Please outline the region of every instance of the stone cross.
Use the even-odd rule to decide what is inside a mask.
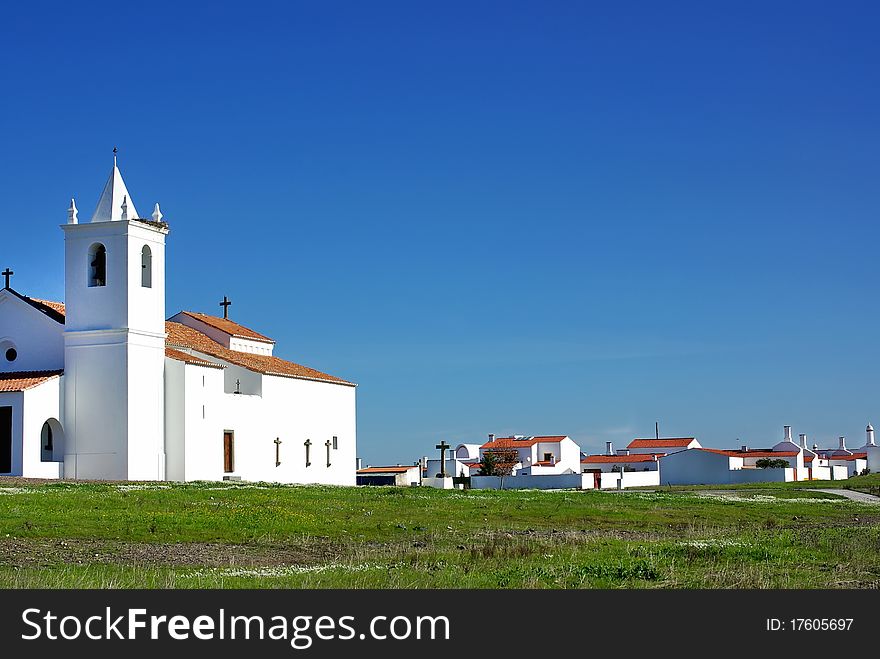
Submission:
[[[312,444],[309,438],[304,442],[304,444],[306,451],[306,467],[307,467],[311,465],[310,458],[310,448]]]
[[[332,443],[329,439],[325,443],[326,448],[327,452],[327,467],[331,467],[330,452],[332,444]]]
[[[5,278],[5,288],[8,289],[10,288],[10,277],[15,273],[7,267],[6,270],[1,273]]]
[[[223,318],[228,320],[228,308],[232,303],[228,300],[227,296],[224,295],[223,301],[218,305],[223,307]]]
[[[280,458],[280,446],[282,443],[281,439],[276,437],[274,441],[276,448],[276,467],[281,465]]]
[[[452,447],[444,441],[434,447],[440,450],[441,456],[440,478],[446,478],[445,459],[445,455],[446,451]]]

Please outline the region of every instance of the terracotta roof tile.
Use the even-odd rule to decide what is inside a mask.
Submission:
[[[59,302],[44,300],[23,295],[12,289],[3,289],[8,291],[12,294],[59,323],[64,324],[65,320],[65,305]]]
[[[418,469],[418,465],[414,465],[412,466],[374,467],[369,467],[360,469],[355,472],[359,474],[382,473],[404,473],[412,469]]]
[[[520,439],[514,437],[496,438],[495,441],[488,441],[479,447],[483,449],[498,449],[521,448],[530,447],[538,443],[558,443],[566,437],[564,436],[536,436],[532,437],[524,437]]]
[[[187,348],[258,373],[277,376],[322,381],[351,386],[356,385],[343,379],[291,362],[272,356],[240,352],[228,349],[199,331],[177,322],[166,321],[166,347]]]
[[[581,459],[581,464],[612,463],[654,462],[652,454],[631,454],[629,455],[590,455]],[[665,454],[657,454],[658,458]]]
[[[858,459],[867,459],[867,453],[865,452],[863,453],[854,453],[850,455],[830,456],[828,459],[832,461],[838,460],[847,461],[852,461]]]
[[[627,448],[648,448],[685,447],[696,440],[691,436],[690,438],[678,438],[644,439],[638,438],[631,441]]]
[[[27,371],[0,373],[0,392],[16,392],[28,390],[63,374],[62,370],[55,371]]]
[[[182,311],[182,313],[198,320],[210,326],[234,337],[243,338],[262,342],[275,343],[274,340],[230,320],[196,312]]]
[[[751,450],[749,451],[730,451],[729,453],[734,456],[739,457],[773,458],[774,457],[796,457],[799,452],[789,451],[780,451],[776,452],[767,450]]]
[[[31,302],[37,305],[48,308],[62,316],[66,316],[66,308],[64,303],[60,302],[35,298],[28,298]]]
[[[224,366],[175,349],[166,347],[165,352],[166,357],[193,365],[222,369],[224,368]]]

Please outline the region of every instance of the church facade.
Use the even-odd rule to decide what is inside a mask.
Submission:
[[[65,303],[49,301],[19,293],[11,285],[12,270],[5,269],[5,286],[0,292],[0,475],[46,478],[161,481],[230,480],[355,485],[356,462],[356,384],[273,355],[275,341],[228,318],[226,305],[222,318],[185,310],[165,320],[165,247],[169,229],[157,205],[150,219],[139,217],[114,158],[113,168],[90,222],[81,223],[72,200],[65,226]]]

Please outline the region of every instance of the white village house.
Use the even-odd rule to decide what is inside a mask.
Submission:
[[[114,158],[113,167],[90,222],[80,223],[73,199],[65,226],[65,303],[46,301],[14,291],[8,267],[0,297],[0,474],[30,477],[113,480],[238,480],[355,485],[356,449],[355,383],[274,356],[274,341],[227,318],[228,301],[222,318],[184,310],[165,321],[165,246],[169,228],[156,204],[151,219],[140,218]]]

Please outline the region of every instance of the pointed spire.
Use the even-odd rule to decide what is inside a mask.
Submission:
[[[158,222],[162,221],[163,214],[161,213],[158,201],[155,205],[154,210],[152,216],[153,221]]]
[[[75,204],[74,198],[71,198],[70,206],[68,209],[68,224],[78,224],[78,210]]]
[[[120,221],[126,219],[133,219],[138,217],[137,211],[125,184],[117,165],[117,150],[114,146],[114,161],[112,170],[103,190],[95,211],[90,222]],[[123,202],[126,208],[126,217],[123,219]]]

